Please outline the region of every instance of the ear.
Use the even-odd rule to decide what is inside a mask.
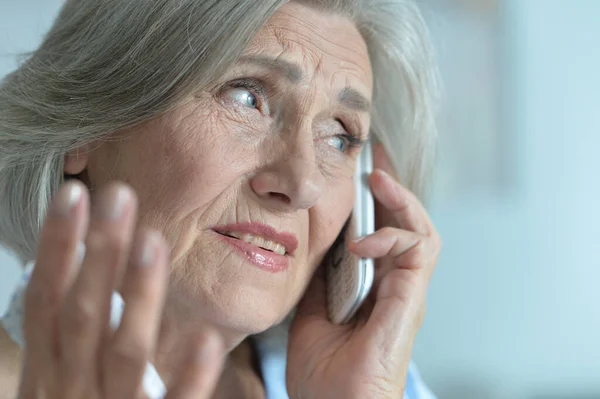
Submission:
[[[91,149],[89,145],[84,145],[70,152],[65,155],[64,162],[63,173],[67,175],[79,175],[88,167],[90,149]]]

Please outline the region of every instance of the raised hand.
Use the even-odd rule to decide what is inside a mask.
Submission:
[[[81,183],[69,182],[62,187],[51,206],[41,232],[35,268],[27,291],[25,305],[25,323],[26,357],[19,397],[23,399],[130,399],[142,397],[141,381],[147,362],[153,360],[169,276],[169,253],[167,245],[159,232],[147,230],[135,231],[137,200],[132,190],[124,184],[112,183],[98,193],[90,214],[90,202],[88,190]],[[185,352],[190,354],[183,361],[167,395],[166,399],[210,398],[220,375],[224,353],[223,344],[216,333],[207,330],[181,344],[186,346]],[[126,304],[120,326],[115,332],[109,326],[110,299],[117,286],[121,287],[121,292]],[[86,249],[83,261],[77,258],[83,241]]]

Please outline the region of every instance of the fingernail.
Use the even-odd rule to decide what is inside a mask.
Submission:
[[[54,214],[64,217],[69,217],[71,214],[74,207],[78,204],[81,199],[83,190],[79,184],[73,183],[68,183],[62,187],[57,194],[52,205],[51,210]]]
[[[119,186],[103,191],[100,195],[94,209],[95,216],[104,219],[111,220],[115,220],[119,219],[123,216],[126,206],[131,198],[131,194],[129,189],[123,186]]]
[[[358,237],[352,240],[352,242],[357,243],[358,243],[364,239],[365,238],[367,237],[365,236],[360,236],[362,237]]]
[[[150,232],[143,238],[137,242],[134,252],[133,262],[136,266],[141,267],[147,267],[152,265],[156,254],[157,239],[156,233]]]

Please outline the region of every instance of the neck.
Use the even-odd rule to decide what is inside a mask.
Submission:
[[[213,399],[222,398],[265,398],[265,393],[258,364],[258,358],[250,341],[243,335],[223,329],[217,329],[218,333],[223,337],[227,353],[222,374]],[[179,317],[171,316],[166,311],[162,323],[157,347],[156,356],[153,362],[167,386],[173,381],[175,372],[182,359],[188,354],[187,349],[182,343],[188,342],[191,336],[201,330],[201,325],[192,323],[189,318],[184,321]]]

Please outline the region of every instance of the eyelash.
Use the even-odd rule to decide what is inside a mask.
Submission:
[[[264,88],[264,84],[259,80],[251,78],[242,78],[228,83],[224,88],[225,90],[230,89],[234,89],[239,88],[246,89],[254,95],[258,101],[258,108],[259,108],[267,94]]]
[[[264,87],[264,84],[261,80],[253,78],[241,78],[228,83],[224,86],[223,90],[239,88],[245,89],[252,93],[258,99],[258,108],[260,109],[265,97],[267,96],[267,91]],[[337,135],[346,141],[349,149],[359,148],[364,144],[366,140],[361,138],[361,135],[352,132],[341,119],[337,118],[335,119],[342,127],[345,133]]]
[[[360,135],[353,133],[348,129],[347,129],[346,125],[342,120],[338,119],[336,119],[336,120],[343,128],[345,132],[344,134],[340,135],[339,136],[345,139],[350,149],[357,148],[361,147],[365,142],[366,140],[362,139]]]

